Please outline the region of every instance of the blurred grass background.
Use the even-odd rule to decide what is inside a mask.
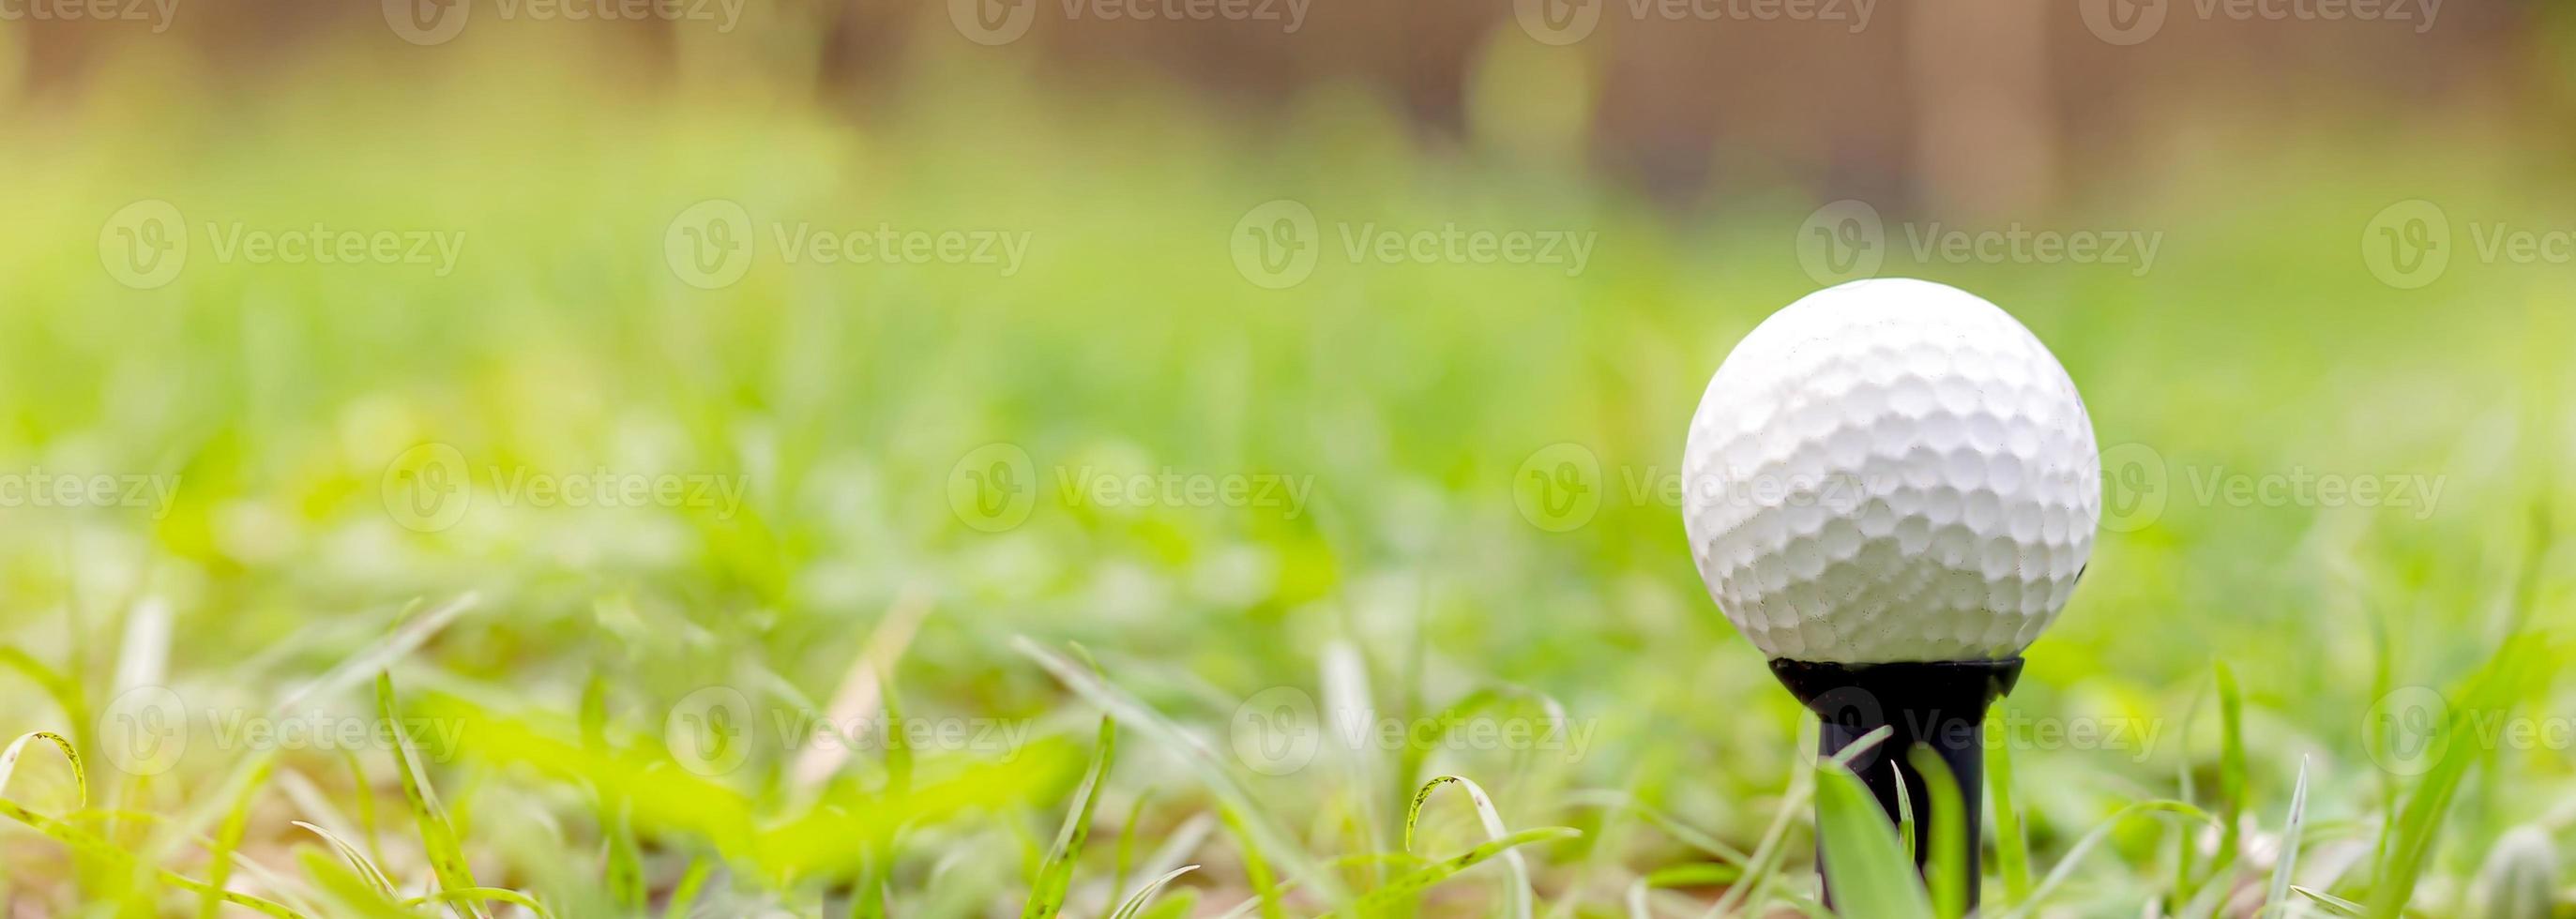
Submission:
[[[434,837],[411,826],[392,751],[259,750],[216,734],[227,713],[370,719],[372,670],[390,669],[404,710],[466,727],[429,765],[474,876],[573,916],[694,907],[698,915],[854,913],[880,884],[892,915],[1008,915],[1028,899],[1093,750],[1099,709],[1040,660],[1092,658],[1108,683],[1206,741],[1247,797],[1231,803],[1185,744],[1127,722],[1065,908],[1097,916],[1159,869],[1199,864],[1160,899],[1170,914],[1221,915],[1302,863],[1357,891],[1384,883],[1411,789],[1442,774],[1478,782],[1505,824],[1584,830],[1522,851],[1542,912],[1624,916],[1642,878],[1653,915],[1697,915],[1720,896],[1727,850],[1755,849],[1798,771],[1805,717],[1704,597],[1670,503],[1640,492],[1676,469],[1686,422],[1708,375],[1744,331],[1819,283],[1799,262],[1801,224],[1826,201],[1860,197],[1887,217],[1884,268],[1976,290],[2024,320],[2068,365],[2106,448],[2145,458],[2162,511],[2103,532],[2085,586],[2031,656],[2013,713],[2158,731],[2125,747],[2015,746],[2016,796],[2043,872],[2113,810],[2152,797],[2242,806],[2242,843],[2180,821],[2128,820],[2037,908],[2050,915],[2249,914],[2261,901],[2301,763],[2311,774],[2300,884],[2366,901],[2398,806],[2421,787],[2368,734],[2391,691],[2460,685],[2518,635],[2543,665],[2512,683],[2509,716],[2564,729],[2570,513],[2569,266],[2478,257],[2474,227],[2567,232],[2565,16],[2546,5],[2451,11],[2456,27],[2178,21],[2137,50],[2095,42],[2072,13],[1981,3],[1957,18],[2026,25],[1944,53],[1960,23],[1898,11],[1857,36],[1820,23],[1742,23],[1721,39],[1772,69],[1709,73],[1657,23],[1617,23],[1567,48],[1538,43],[1504,10],[1314,11],[1312,31],[1267,37],[1252,23],[1071,21],[1049,4],[1026,40],[969,42],[938,8],[749,8],[740,27],[510,20],[483,6],[455,41],[416,46],[365,10],[184,8],[166,34],[120,22],[12,24],[8,220],[0,222],[0,471],[171,477],[166,506],[0,510],[0,620],[20,688],[0,702],[0,733],[63,732],[82,747],[86,789],[36,744],[0,795],[185,877],[230,873],[232,888],[332,915],[370,910],[311,821],[351,840],[411,898],[429,890]],[[1496,718],[1559,709],[1590,737],[1582,751],[1335,751],[1276,776],[1227,754],[1248,700],[1278,686],[1408,719],[1497,692]],[[740,765],[699,776],[665,728],[707,686],[739,693],[759,724],[883,684],[911,718],[994,719],[1029,729],[1012,748],[864,752],[818,780],[793,775],[801,746],[753,741]],[[2478,869],[2516,826],[2562,843],[2575,816],[2568,742],[2450,739],[2474,764],[2411,898],[2424,916],[2489,906]],[[197,892],[22,826],[0,840],[13,915],[189,912]],[[1334,233],[1356,225],[1589,233],[1588,265],[1352,262]],[[2150,266],[1917,260],[1903,235],[1934,225],[2139,231],[2161,240]],[[825,230],[1024,233],[1024,264],[791,265],[768,233],[805,221]],[[320,226],[461,237],[455,266],[263,264],[215,254],[223,229]],[[739,481],[741,507],[540,508],[500,497],[510,474],[595,471]],[[1164,471],[1306,482],[1299,506],[1105,506],[1069,496],[1062,476]],[[761,239],[738,282],[702,290],[664,258],[676,215],[709,198],[739,203]],[[1246,212],[1285,197],[1317,215],[1322,257],[1294,287],[1266,290],[1228,255]],[[2384,284],[2363,256],[2376,215],[2405,199],[2431,200],[2451,223],[2450,264],[2416,290]],[[2226,501],[2205,482],[2300,474],[2441,483],[2429,508]],[[121,208],[157,199],[186,217],[190,251],[166,287],[122,285],[107,237]],[[962,462],[995,442],[1025,453],[1038,480],[1025,520],[991,533],[951,505]],[[472,510],[442,530],[406,527],[401,456],[422,443],[453,447],[471,473]],[[1515,504],[1525,462],[1562,443],[1597,460],[1598,510],[1567,528]],[[188,733],[176,759],[137,769],[118,701],[167,686]],[[1379,910],[1440,916],[1501,912],[1515,880],[1497,862]],[[2036,59],[2057,91],[1985,108],[1891,83],[1989,98],[1973,61]],[[1435,797],[1413,855],[1453,854],[1484,839],[1468,807]],[[2249,45],[2303,65],[2263,95],[2161,73],[2268,73],[2237,59]],[[2229,779],[2213,660],[2242,683],[2242,788]],[[1780,904],[1813,894],[1803,816],[1788,835]],[[1337,904],[1311,876],[1277,908],[1313,915]],[[1942,151],[1990,151],[2011,169],[1960,166]]]

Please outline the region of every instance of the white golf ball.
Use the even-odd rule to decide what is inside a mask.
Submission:
[[[1768,318],[1735,347],[1714,375],[1692,421],[1683,463],[1685,524],[1699,571],[1714,601],[1755,646],[1774,658],[1853,663],[2003,659],[2018,654],[2057,616],[2087,562],[2099,518],[2099,459],[2089,416],[2072,380],[2048,349],[2017,320],[1982,298],[1945,285],[1908,278],[1850,282],[1808,295]]]

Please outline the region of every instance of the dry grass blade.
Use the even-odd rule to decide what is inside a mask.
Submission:
[[[882,686],[932,607],[932,596],[926,589],[915,587],[904,591],[870,634],[828,705],[824,726],[847,725],[861,721],[879,709]],[[791,782],[798,788],[810,790],[826,781],[847,759],[850,750],[859,747],[859,743],[808,744],[790,767]]]

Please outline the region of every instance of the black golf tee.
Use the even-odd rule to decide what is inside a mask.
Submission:
[[[1968,907],[1973,910],[1979,898],[1984,722],[1988,707],[2013,687],[2024,663],[2017,657],[1998,661],[1916,662],[1858,664],[1775,659],[1770,664],[1777,678],[1822,721],[1820,752],[1830,757],[1881,726],[1891,729],[1892,735],[1850,760],[1850,765],[1893,820],[1899,812],[1900,788],[1914,815],[1913,855],[1918,871],[1925,871],[1932,846],[1931,800],[1923,777],[1907,759],[1907,751],[1921,743],[1940,756],[1957,783],[1965,833],[1964,887]],[[1819,840],[1819,867],[1824,867]]]

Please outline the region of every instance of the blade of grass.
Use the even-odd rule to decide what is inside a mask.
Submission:
[[[886,732],[885,766],[887,770],[887,786],[891,794],[901,796],[908,793],[911,789],[917,761],[916,751],[907,743],[902,703],[894,685],[889,681],[881,685],[879,695],[883,702]]]
[[[504,888],[482,887],[444,889],[402,901],[399,905],[411,907],[441,902],[449,903],[498,901],[517,905],[529,910],[539,919],[552,919],[552,914],[536,899],[522,892]]]
[[[1363,723],[1375,717],[1377,708],[1368,673],[1368,665],[1357,648],[1346,640],[1329,641],[1321,653],[1319,679],[1324,710],[1321,714],[1328,737],[1363,737],[1372,725]],[[1346,787],[1365,790],[1354,796],[1355,847],[1363,851],[1380,851],[1385,848],[1382,815],[1387,802],[1370,791],[1379,788],[1373,776],[1380,764],[1364,750],[1349,750],[1347,757],[1335,757],[1346,772]]]
[[[2411,899],[2424,866],[2439,839],[2443,823],[2463,779],[2475,764],[2496,754],[2494,749],[2472,742],[2481,719],[2502,717],[2522,694],[2536,646],[2516,636],[2473,678],[2457,704],[2450,707],[2434,741],[2445,751],[2419,781],[2385,831],[2386,854],[2372,883],[2366,914],[2384,919],[2399,915]]]
[[[2011,907],[2027,902],[2032,894],[2029,853],[2021,815],[2015,804],[2014,779],[2011,756],[2012,738],[2006,737],[2005,742],[1990,745],[1986,761],[1989,775],[1988,786],[1992,797],[1996,831],[1996,856],[2004,893],[1997,907]],[[1990,717],[1989,723],[2010,725],[2009,718]]]
[[[477,888],[460,843],[421,762],[396,708],[394,687],[389,673],[379,671],[376,680],[379,712],[395,744],[395,758],[401,783],[438,887],[457,890]],[[449,901],[450,908],[473,919],[490,919],[490,914],[479,899]]]
[[[2247,771],[2242,726],[2242,694],[2232,670],[2223,659],[2213,662],[2221,718],[2220,817],[2223,822],[2218,850],[2213,856],[2203,883],[2222,881],[2222,875],[2232,872],[2240,852],[2242,819],[2247,800]]]
[[[1116,721],[1104,715],[1100,725],[1094,754],[1089,767],[1075,794],[1075,802],[1037,876],[1023,912],[1024,919],[1044,919],[1061,913],[1078,856],[1088,837],[1093,815],[1106,784],[1107,775],[1114,762]]]
[[[1740,867],[1720,863],[1704,862],[1690,864],[1669,866],[1651,871],[1639,880],[1648,888],[1709,887],[1733,883],[1743,877]]]
[[[1884,764],[1894,780],[1898,806],[1895,823],[1900,846],[1909,861],[1915,857],[1916,817],[1915,806],[1895,757],[1890,757]]]
[[[865,871],[854,900],[853,919],[882,919],[886,914],[892,894],[890,887],[901,824],[881,823],[869,842]],[[898,799],[908,796],[912,789],[915,753],[906,742],[901,703],[891,682],[880,683],[879,696],[883,701],[886,732],[887,795]]]
[[[1258,892],[1255,903],[1264,919],[1284,919],[1285,911],[1281,898],[1287,884],[1274,882],[1259,841],[1239,812],[1225,806],[1220,812],[1225,826],[1235,838],[1242,854],[1247,884]]]
[[[1721,862],[1741,868],[1751,862],[1748,854],[1682,822],[1671,814],[1649,807],[1625,792],[1613,790],[1584,790],[1568,795],[1568,803],[1625,810],[1635,814],[1678,842],[1707,854]]]
[[[1138,700],[1079,665],[1022,637],[1013,638],[1013,648],[1033,660],[1064,684],[1128,726],[1176,749],[1223,805],[1239,817],[1247,834],[1269,858],[1274,859],[1303,885],[1314,890],[1328,902],[1341,903],[1349,899],[1342,882],[1289,843],[1291,838],[1270,822],[1220,756],[1196,736],[1184,730]]]
[[[406,621],[400,615],[392,632],[376,643],[341,660],[322,675],[297,687],[283,696],[273,710],[278,713],[290,712],[306,698],[355,686],[370,673],[381,673],[395,661],[407,655],[479,602],[479,594],[468,592],[444,605]],[[420,604],[416,601],[403,611],[406,616]]]
[[[75,807],[87,807],[87,784],[84,764],[72,742],[61,735],[48,731],[36,731],[20,736],[4,750],[0,750],[0,794],[4,794],[25,749],[31,741],[41,739],[50,741],[64,756],[70,765],[76,788]]]
[[[143,864],[124,849],[109,841],[64,822],[36,813],[15,802],[0,798],[0,815],[19,822],[84,854],[106,863],[192,892],[209,893],[227,902],[283,919],[301,919],[301,914],[281,904],[251,895],[221,890],[173,871]]]
[[[95,734],[96,722],[88,710],[85,692],[78,681],[45,665],[21,649],[11,645],[0,645],[0,667],[16,671],[39,686],[61,711],[70,727],[70,735],[76,749],[90,750],[94,753],[101,748]]]
[[[2281,853],[2276,862],[2273,875],[2264,905],[2258,913],[2258,919],[2275,919],[2286,916],[2288,895],[2299,857],[2310,777],[2307,758],[2303,756],[2289,806],[2281,839]]]
[[[1122,825],[1118,841],[1113,854],[1113,870],[1109,896],[1116,897],[1116,891],[1125,889],[1132,869],[1137,828],[1150,797],[1150,794],[1139,794],[1131,804],[1130,813]],[[1105,911],[1114,912],[1114,908]]]
[[[396,886],[385,873],[363,853],[342,838],[315,824],[295,819],[291,824],[305,829],[320,837],[330,844],[358,877],[377,893],[389,900],[396,896]]]
[[[239,849],[246,832],[250,808],[258,793],[266,783],[275,759],[274,751],[262,753],[237,781],[229,797],[232,802],[217,833],[214,847],[210,850],[207,882],[210,888],[220,891],[228,882],[235,852]],[[210,892],[201,898],[199,916],[203,919],[215,919],[222,902],[221,897]]]
[[[2091,828],[2070,847],[2066,854],[2032,891],[2030,897],[2017,904],[2005,916],[2025,916],[2033,914],[2040,902],[2061,883],[2070,877],[2086,855],[2107,836],[2121,821],[2132,816],[2156,813],[2175,813],[2214,825],[2219,818],[2198,807],[2185,802],[2159,799],[2133,802],[2118,809]]]
[[[2360,904],[2327,893],[2296,885],[2292,885],[2291,889],[2319,905],[2334,915],[2349,917],[2361,917],[2364,913],[2364,907]]]
[[[1541,827],[1506,834],[1474,847],[1461,854],[1438,860],[1429,865],[1399,877],[1387,884],[1364,895],[1353,908],[1335,914],[1366,916],[1406,901],[1426,889],[1495,857],[1517,854],[1519,848],[1530,844],[1578,838],[1581,831],[1568,827]]]
[[[1933,914],[1929,899],[1911,859],[1905,853],[1883,808],[1855,774],[1840,763],[1828,758],[1815,766],[1817,829],[1826,866],[1825,882],[1840,910],[1850,915],[1883,919],[1929,919]]]
[[[1158,892],[1175,879],[1197,869],[1199,865],[1191,864],[1168,872],[1146,883],[1123,902],[1110,915],[1110,919],[1132,919],[1140,914],[1150,903]]]
[[[338,919],[360,916],[376,919],[417,919],[420,913],[397,906],[395,897],[379,891],[373,881],[345,864],[334,862],[329,854],[313,849],[297,849],[298,861],[306,877],[311,880],[320,895],[333,909],[326,914]]]
[[[1980,879],[1967,876],[1967,846],[1974,844],[1965,838],[1965,809],[1956,780],[1941,757],[1927,746],[1918,743],[1907,754],[1908,762],[1922,778],[1928,793],[1932,848],[1927,863],[1926,879],[1936,915],[1944,919],[1957,919],[1965,914],[1969,892]]]
[[[713,869],[713,863],[703,858],[693,859],[680,880],[673,888],[665,913],[666,919],[686,919]]]
[[[1490,795],[1473,781],[1457,776],[1442,776],[1427,783],[1415,793],[1406,812],[1402,852],[1411,853],[1414,848],[1414,836],[1423,810],[1430,797],[1444,785],[1456,785],[1467,794],[1489,839],[1500,840],[1510,835]],[[1509,876],[1507,891],[1507,913],[1517,919],[1530,919],[1535,898],[1528,865],[1520,852],[1507,849],[1500,852]]]
[[[592,787],[596,817],[605,851],[605,883],[614,902],[630,911],[642,910],[647,893],[641,862],[640,846],[632,827],[632,812],[623,796],[612,789],[605,789]],[[578,723],[585,747],[603,755],[609,754],[607,684],[600,675],[594,672],[584,686]]]
[[[2179,823],[2176,827],[2174,866],[2166,910],[2179,910],[2192,889],[2199,870],[2199,842],[2193,827]],[[2194,771],[2195,763],[2190,742],[2200,714],[2200,704],[2209,692],[2208,687],[2196,685],[2190,700],[2184,708],[2180,727],[2181,753],[2176,762],[2177,799],[2197,803],[2199,799]]]
[[[1745,873],[1751,883],[1738,883],[1722,894],[1705,915],[1710,917],[1733,916],[1744,905],[1758,903],[1775,879],[1778,866],[1786,857],[1785,841],[1789,829],[1814,792],[1814,770],[1802,768],[1793,772],[1790,786],[1771,824],[1748,862]],[[1892,728],[1883,726],[1865,734],[1828,759],[1844,764],[1874,748],[1892,735]],[[1812,750],[1817,729],[1812,721],[1801,729],[1801,746]]]
[[[344,748],[341,754],[351,773],[358,820],[357,831],[361,836],[366,851],[378,865],[385,862],[380,840],[382,833],[378,817],[376,796],[363,764],[353,749]]]

